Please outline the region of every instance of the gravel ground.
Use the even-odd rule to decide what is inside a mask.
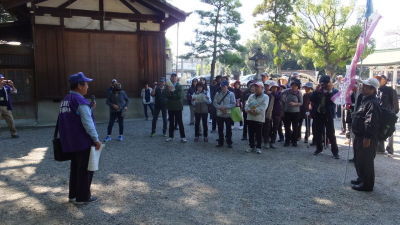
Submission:
[[[7,132],[2,132],[0,150],[0,224],[186,224],[322,224],[400,224],[400,216],[398,209],[400,202],[400,153],[400,135],[395,136],[395,156],[378,155],[375,161],[376,177],[376,185],[373,193],[362,193],[351,190],[349,182],[355,175],[354,166],[346,162],[349,148],[343,145],[344,140],[343,136],[337,136],[340,147],[340,160],[332,159],[329,150],[318,156],[311,155],[315,148],[308,148],[303,142],[296,148],[284,148],[279,144],[277,149],[264,151],[261,155],[243,153],[248,144],[240,140],[241,131],[234,130],[234,149],[215,149],[216,134],[210,134],[210,143],[193,143],[194,130],[193,126],[185,126],[189,142],[183,145],[177,141],[165,144],[163,136],[149,137],[151,121],[135,120],[126,123],[125,142],[110,141],[103,153],[100,171],[95,173],[92,188],[93,194],[99,197],[99,201],[90,205],[76,206],[67,202],[69,163],[53,161],[52,150],[49,146],[53,128],[24,129],[20,131],[21,138],[17,140],[9,139]],[[101,134],[105,133],[106,125],[102,124],[97,126]],[[346,166],[348,166],[348,175],[344,185]]]

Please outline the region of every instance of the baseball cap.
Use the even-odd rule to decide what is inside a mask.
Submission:
[[[269,85],[271,87],[279,87],[278,83],[275,81],[271,81]]]
[[[297,79],[293,79],[290,84],[290,86],[297,85],[300,89],[301,85],[301,81]]]
[[[229,82],[225,80],[223,81],[222,81],[220,85],[221,87],[225,86],[229,86]]]
[[[303,87],[305,87],[313,89],[313,83],[312,82],[308,82],[304,84]]]
[[[111,83],[112,82],[113,83],[117,83],[117,80],[116,79],[112,79]]]
[[[251,85],[255,85],[263,88],[264,86],[265,85],[261,82],[256,82]]]
[[[87,82],[91,82],[94,80],[92,79],[91,79],[85,76],[86,75],[82,72],[80,72],[69,76],[69,82],[72,83]]]
[[[6,77],[2,74],[0,74],[0,79],[4,79]]]
[[[364,80],[360,81],[364,84],[363,85],[371,86],[375,88],[375,89],[379,89],[380,85],[378,80],[375,78],[370,78],[366,80]]]
[[[388,80],[388,79],[385,75],[381,74],[382,75],[378,75],[374,77],[379,80],[382,79]]]

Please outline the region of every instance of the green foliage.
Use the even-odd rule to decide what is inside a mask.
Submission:
[[[211,68],[211,76],[214,77],[215,73],[215,67],[218,57],[226,52],[240,48],[240,46],[236,43],[241,39],[237,29],[238,25],[242,23],[241,16],[237,9],[237,8],[241,7],[239,0],[202,0],[202,2],[209,4],[212,8],[212,10],[208,11],[199,10],[195,12],[200,16],[200,28],[195,30],[196,36],[195,41],[185,44],[192,48],[192,52],[187,55],[191,57],[212,57]]]
[[[348,5],[344,5],[338,0],[322,0],[317,3],[312,0],[298,0],[295,6],[296,15],[295,18],[295,33],[298,39],[304,42],[300,50],[301,54],[306,57],[311,58],[315,66],[321,68],[325,68],[327,74],[333,76],[341,68],[350,63],[355,51],[358,38],[362,31],[361,22],[354,25],[348,25],[349,18],[354,10],[354,0]]]
[[[274,63],[277,67],[279,72],[283,59],[281,53],[283,47],[288,41],[291,37],[293,32],[291,25],[294,22],[292,21],[293,15],[293,5],[296,0],[263,0],[263,2],[256,7],[253,14],[255,16],[262,15],[264,18],[256,23],[256,25],[262,31],[270,32],[272,40],[275,44],[274,52]]]
[[[0,5],[0,23],[12,22],[15,21],[15,18],[6,11],[2,5],[1,3]]]

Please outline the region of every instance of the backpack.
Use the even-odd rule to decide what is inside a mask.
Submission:
[[[383,141],[392,136],[396,129],[396,123],[398,119],[398,118],[395,113],[385,108],[381,107],[380,110],[381,115],[380,116],[380,123],[378,135],[378,140],[379,140]]]

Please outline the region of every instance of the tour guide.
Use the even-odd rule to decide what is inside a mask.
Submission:
[[[88,78],[81,72],[69,76],[70,91],[61,103],[59,117],[58,116],[60,138],[62,149],[65,152],[71,153],[72,157],[71,161],[69,191],[69,201],[72,202],[76,201],[76,204],[81,204],[96,201],[96,197],[91,196],[90,188],[93,176],[93,172],[87,170],[91,146],[94,145],[97,150],[100,149],[101,143],[99,140],[94,121],[89,101],[83,97],[87,94],[88,86],[88,82],[92,82],[92,79]]]

